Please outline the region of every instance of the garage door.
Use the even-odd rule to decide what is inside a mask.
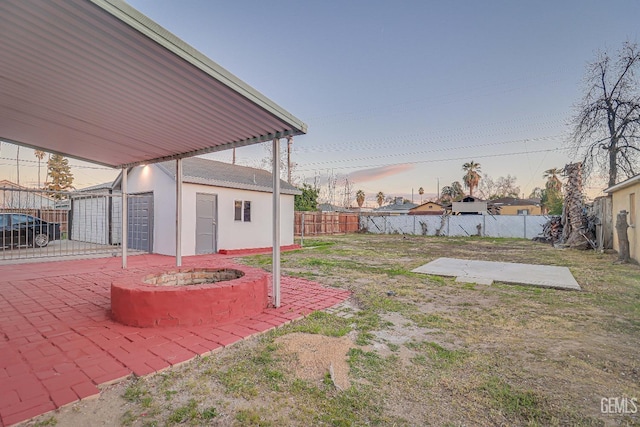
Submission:
[[[128,243],[127,247],[130,249],[152,252],[153,246],[153,193],[143,193],[143,194],[128,195],[128,207],[127,211],[128,225]]]

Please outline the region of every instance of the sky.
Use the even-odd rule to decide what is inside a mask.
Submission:
[[[294,174],[298,183],[334,176],[340,188],[347,176],[354,190],[362,189],[372,203],[377,192],[419,200],[418,189],[423,186],[426,197],[463,176],[462,164],[473,160],[481,165],[481,174],[494,178],[512,175],[526,198],[534,187],[544,186],[543,171],[574,161],[567,149],[574,107],[584,94],[583,78],[586,64],[594,59],[598,50],[616,51],[624,41],[640,42],[640,2],[635,0],[593,1],[535,1],[489,0],[483,1],[275,0],[131,0],[127,2],[308,124],[308,134],[294,138],[292,158],[297,165]],[[72,160],[76,188],[112,180],[118,172]],[[21,184],[37,185],[37,160],[30,149],[21,148]],[[4,178],[16,181],[16,148],[5,143],[0,146],[0,172]],[[238,164],[257,166],[268,154],[262,145],[237,149]],[[605,184],[596,177],[588,183],[589,195],[596,195]],[[231,162],[231,151],[208,156]]]

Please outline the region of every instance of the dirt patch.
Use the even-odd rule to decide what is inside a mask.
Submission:
[[[293,356],[292,370],[298,378],[308,380],[322,380],[326,374],[332,372],[332,380],[339,389],[344,390],[350,387],[349,372],[349,366],[347,362],[347,354],[354,342],[347,336],[338,338],[312,334],[300,333],[292,333],[279,338],[275,341],[280,347],[279,352],[284,356]]]

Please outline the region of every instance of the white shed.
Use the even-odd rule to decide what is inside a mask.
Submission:
[[[224,250],[266,248],[272,247],[272,174],[263,170],[194,157],[183,159],[182,210],[183,214],[181,251],[183,255],[214,253]],[[175,255],[176,223],[176,165],[174,161],[134,167],[127,173],[127,194],[147,199],[152,203],[140,203],[140,216],[129,210],[130,247],[135,246],[131,240],[137,237],[151,240],[152,252],[167,255]],[[282,246],[292,245],[294,241],[294,196],[301,193],[297,188],[281,180],[280,207],[281,211],[280,236]],[[120,188],[121,176],[115,180],[115,190]]]

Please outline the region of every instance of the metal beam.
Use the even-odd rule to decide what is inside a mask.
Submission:
[[[182,266],[181,241],[182,243],[182,195],[183,173],[182,159],[179,157],[176,161],[176,266],[178,267]]]
[[[292,135],[300,135],[301,133],[295,130],[284,130],[286,131],[277,132],[232,142],[197,150],[195,150],[144,160],[137,161],[117,166],[122,167],[133,167],[145,164],[155,163],[169,161],[179,158],[186,158],[223,151],[234,148],[238,148],[265,142],[273,140],[275,138],[283,138]],[[78,157],[74,157],[80,160],[89,161],[93,161]],[[41,149],[35,146],[30,146],[30,148]],[[18,143],[16,144],[27,146],[24,144]],[[43,149],[48,152],[47,149]],[[106,166],[111,166],[107,164]]]
[[[274,138],[272,148],[272,165],[273,187],[273,231],[272,264],[273,303],[275,307],[280,307],[281,302],[280,293],[280,177],[280,143],[279,138]]]
[[[128,210],[127,187],[127,168],[122,168],[122,180],[121,184],[122,196],[122,234],[121,238],[122,260],[122,268],[125,269],[127,268],[127,257],[128,235]]]

